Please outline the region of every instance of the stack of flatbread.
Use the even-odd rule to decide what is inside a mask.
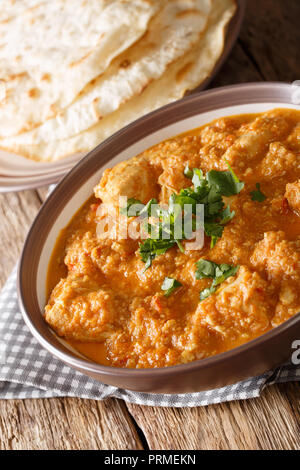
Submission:
[[[0,17],[0,149],[38,161],[55,161],[67,156],[89,151],[113,133],[142,115],[180,98],[189,90],[194,89],[210,75],[223,50],[226,27],[237,9],[234,0],[1,0]]]

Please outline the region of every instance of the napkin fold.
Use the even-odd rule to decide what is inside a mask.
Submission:
[[[300,381],[300,368],[287,363],[277,369],[239,383],[218,389],[203,392],[188,394],[154,394],[140,393],[121,389],[98,382],[70,368],[47,352],[33,337],[23,320],[18,303],[16,284],[17,278],[17,269],[16,266],[0,294],[0,399],[48,398],[53,397],[76,397],[100,400],[115,397],[135,404],[168,407],[196,407],[236,400],[248,399],[260,396],[265,387],[272,384],[293,381]]]

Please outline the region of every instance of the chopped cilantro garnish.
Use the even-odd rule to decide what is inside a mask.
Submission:
[[[241,183],[229,165],[229,171],[220,171],[212,170],[204,176],[201,169],[190,170],[188,163],[184,171],[185,176],[192,180],[193,186],[183,189],[177,194],[173,193],[170,197],[168,207],[164,208],[160,207],[155,199],[151,199],[146,205],[135,199],[129,199],[127,206],[120,211],[130,216],[153,216],[157,221],[145,224],[145,230],[151,237],[140,243],[140,253],[142,261],[146,264],[145,269],[149,268],[157,255],[163,254],[169,249],[177,245],[181,252],[185,252],[181,241],[188,239],[190,230],[183,226],[183,220],[190,216],[193,231],[198,229],[195,216],[198,203],[204,205],[204,230],[206,235],[211,238],[211,249],[223,235],[224,225],[235,217],[235,212],[230,210],[229,206],[225,207],[222,196],[230,196],[238,194],[244,188],[244,183]],[[185,206],[190,206],[192,214],[186,214]],[[187,230],[184,234],[183,228]]]
[[[133,198],[129,198],[126,206],[120,209],[120,213],[124,215],[127,215],[127,217],[134,217],[138,216],[145,206],[144,205],[141,201],[138,200]]]
[[[178,281],[177,280],[172,278],[166,277],[161,287],[162,290],[165,291],[165,296],[168,297],[172,294],[173,291],[182,286],[182,284]]]
[[[207,278],[213,279],[211,286],[207,288],[200,292],[200,300],[204,300],[211,295],[216,292],[218,286],[230,277],[235,275],[240,267],[238,266],[233,266],[226,264],[217,264],[211,261],[202,259],[196,264],[197,268],[195,275],[196,279],[199,280]]]
[[[256,186],[257,190],[255,190],[250,193],[252,201],[262,202],[266,200],[266,196],[261,192],[260,187],[260,183],[256,183]]]

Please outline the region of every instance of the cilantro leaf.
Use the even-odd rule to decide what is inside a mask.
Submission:
[[[208,196],[207,197],[207,201],[209,204],[213,204],[217,202],[222,202],[222,196],[218,189],[215,185],[212,185],[209,190]]]
[[[174,210],[174,205],[177,204],[182,208],[182,211],[184,209],[184,205],[190,205],[194,208],[196,205],[197,201],[193,198],[185,194],[181,194],[177,195],[176,194],[172,194],[170,197],[169,202],[169,213],[172,213]]]
[[[213,279],[211,286],[207,288],[200,292],[200,300],[203,300],[211,295],[217,291],[217,287],[227,279],[235,275],[239,271],[239,266],[233,266],[226,264],[217,264],[211,261],[203,259],[196,263],[197,268],[195,274],[196,279],[199,280],[209,278]]]
[[[217,215],[223,210],[224,206],[224,204],[222,200],[208,204],[208,211],[209,215]]]
[[[149,216],[153,215],[154,216],[158,216],[157,209],[158,211],[158,208],[154,206],[158,206],[158,201],[155,199],[151,199],[143,208],[139,213],[138,215],[141,216]],[[153,205],[154,207],[154,208],[152,207]]]
[[[251,192],[250,193],[252,201],[263,202],[266,200],[266,196],[261,192],[260,187],[260,183],[256,183],[256,188],[258,189]]]
[[[197,190],[198,187],[202,187],[204,179],[202,170],[200,169],[194,169],[193,172],[193,176],[192,181],[195,188]]]
[[[204,289],[200,293],[200,301],[202,301],[209,297],[214,293],[216,292],[216,288],[212,287]]]
[[[207,173],[206,178],[210,185],[214,185],[222,196],[230,196],[239,194],[244,187],[244,183],[240,182],[241,181],[236,181],[236,177],[232,171],[222,171],[212,170]]]
[[[193,178],[193,169],[192,171],[189,167],[189,163],[187,163],[185,168],[184,170],[184,174],[186,178],[191,179]]]
[[[146,264],[145,269],[146,270],[151,266],[153,261],[157,255],[165,254],[167,250],[171,248],[176,244],[175,240],[166,240],[156,239],[158,240],[148,238],[142,243],[140,243],[139,250],[142,261]]]
[[[202,259],[196,263],[197,269],[195,275],[196,279],[199,280],[205,278],[214,278],[217,265],[214,263],[210,261],[203,259]]]
[[[227,224],[230,221],[235,217],[235,211],[231,211],[230,206],[228,205],[225,210],[222,211],[221,215],[221,219],[220,224],[223,225]]]
[[[210,237],[211,237],[211,248],[213,248],[217,242],[220,237],[221,239],[224,229],[224,227],[218,223],[205,222],[204,225],[205,234]]]
[[[138,216],[145,206],[144,205],[141,201],[138,200],[133,198],[129,198],[126,206],[120,209],[120,213],[124,215],[127,215],[127,217],[134,217]]]
[[[223,271],[221,275],[220,273],[219,276],[217,272],[217,277],[215,278],[213,282],[213,286],[215,287],[219,285],[224,282],[224,281],[230,277],[235,276],[239,268],[239,266],[234,266],[224,265],[220,265],[222,266],[226,266],[225,271]]]
[[[200,203],[204,203],[207,196],[209,192],[209,186],[206,180],[204,178],[203,180],[199,180],[197,184],[197,187],[192,187],[186,188],[181,190],[179,194],[182,196],[187,196],[193,198],[196,202]]]
[[[226,164],[229,169],[229,170],[231,173],[236,183],[239,183],[240,181],[239,179],[232,168],[227,160],[225,160]]]
[[[175,240],[178,247],[181,252],[181,253],[185,253],[185,252],[184,248],[182,244],[179,240]]]
[[[165,291],[165,296],[168,297],[172,294],[173,291],[182,286],[182,284],[178,281],[175,279],[168,277],[166,277],[163,282],[162,286],[161,287],[162,290]]]

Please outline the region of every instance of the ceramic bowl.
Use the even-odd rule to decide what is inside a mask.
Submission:
[[[220,88],[196,94],[162,108],[136,121],[117,133],[93,150],[62,180],[43,205],[30,230],[25,244],[19,266],[18,281],[19,300],[25,322],[36,339],[53,355],[75,369],[104,383],[127,389],[155,393],[176,393],[195,392],[225,386],[262,373],[288,360],[292,354],[291,346],[294,340],[300,338],[300,313],[275,329],[248,343],[232,350],[207,359],[173,367],[150,369],[127,369],[115,368],[97,364],[81,356],[53,333],[43,319],[43,311],[46,301],[46,279],[49,260],[55,243],[61,229],[65,227],[76,212],[91,195],[105,168],[110,167],[141,152],[159,142],[183,132],[203,125],[219,117],[247,113],[256,113],[275,108],[289,108],[300,109],[299,105],[295,104],[295,89],[291,85],[278,83],[254,83]]]

